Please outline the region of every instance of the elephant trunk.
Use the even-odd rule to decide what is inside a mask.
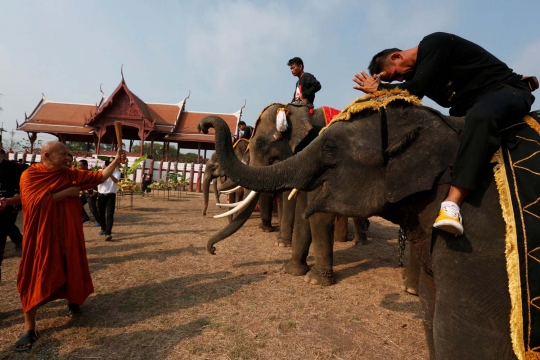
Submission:
[[[238,229],[242,227],[244,223],[248,220],[253,212],[258,201],[260,195],[258,193],[250,202],[248,206],[237,215],[230,223],[217,233],[212,236],[208,241],[206,246],[207,250],[210,254],[215,255],[215,244],[220,241],[225,239],[235,233]]]
[[[306,191],[314,189],[321,181],[321,176],[314,176],[319,175],[321,164],[319,160],[320,156],[316,146],[312,146],[303,150],[298,154],[288,159],[273,165],[269,166],[256,167],[243,164],[235,155],[233,151],[230,136],[230,129],[222,119],[216,116],[207,116],[200,121],[199,125],[199,129],[207,134],[209,128],[214,128],[216,133],[216,153],[220,164],[229,178],[234,182],[248,189],[260,192],[271,192],[288,189],[295,188]]]
[[[210,185],[212,181],[212,175],[210,171],[209,171],[207,175],[206,172],[204,177],[203,184],[203,204],[202,215],[206,217],[206,212],[208,207],[209,197],[209,191]],[[214,187],[218,186],[217,185],[216,183]]]

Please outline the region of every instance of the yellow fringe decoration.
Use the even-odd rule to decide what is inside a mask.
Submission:
[[[526,352],[525,357],[526,360],[540,360],[540,353],[530,350]]]
[[[351,119],[351,116],[367,109],[377,111],[382,108],[386,108],[389,103],[399,100],[407,102],[415,106],[421,105],[421,100],[417,97],[413,95],[410,95],[408,91],[397,88],[389,90],[381,90],[364,96],[355,100],[349,105],[339,114],[334,117],[328,125],[321,130],[319,134],[321,134],[331,125],[339,121],[346,121]]]
[[[540,134],[540,125],[535,119],[528,115],[527,114],[524,118],[524,121],[533,129]]]
[[[523,327],[520,270],[519,257],[517,243],[517,237],[513,206],[511,200],[511,192],[507,178],[502,149],[500,148],[494,155],[491,162],[496,164],[494,168],[494,176],[498,191],[502,213],[506,226],[506,235],[505,239],[506,247],[505,251],[506,259],[506,266],[509,279],[509,290],[511,301],[510,326],[511,337],[513,349],[516,356],[519,360],[532,359],[537,359],[534,357],[530,357],[531,351],[525,353]]]

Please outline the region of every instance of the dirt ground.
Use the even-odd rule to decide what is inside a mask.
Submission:
[[[263,233],[258,228],[258,214],[254,216],[232,237],[218,244],[215,257],[206,252],[205,243],[212,234],[226,224],[226,220],[211,218],[222,210],[210,205],[208,217],[201,217],[202,197],[197,193],[168,199],[134,197],[134,208],[122,208],[116,212],[113,232],[114,242],[106,242],[98,234],[99,227],[85,226],[86,243],[95,292],[82,307],[85,315],[71,321],[67,316],[66,303],[63,299],[46,305],[38,311],[38,328],[41,335],[30,354],[15,354],[12,347],[22,329],[23,320],[15,281],[19,258],[14,255],[12,244],[8,242],[0,287],[0,359],[426,359],[427,353],[418,298],[402,292],[397,253],[397,227],[379,218],[372,218],[368,246],[354,246],[350,243],[335,243],[334,254],[336,285],[329,287],[308,285],[301,278],[285,274],[281,270],[292,250],[275,246],[275,233]],[[122,199],[122,207],[130,201]]]

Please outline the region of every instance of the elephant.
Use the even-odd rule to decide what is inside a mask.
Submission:
[[[216,203],[220,203],[220,191],[230,190],[238,186],[228,179],[222,183],[220,180],[226,176],[217,159],[216,153],[214,153],[206,164],[203,180],[203,206],[202,215],[206,217],[209,199],[210,185],[213,180],[217,180],[214,186],[214,192]],[[273,204],[271,200],[271,194],[264,194],[260,197],[259,204],[259,209],[261,221],[259,228],[266,232],[272,232],[273,228],[271,223],[272,219],[272,208]],[[238,158],[249,164],[249,141],[245,139],[238,139],[233,146],[234,152]],[[229,199],[231,203],[242,200],[244,189],[229,194]],[[229,216],[229,222],[232,222],[232,216]]]
[[[217,160],[217,155],[218,154],[214,153],[207,162],[204,173],[203,182],[203,204],[202,215],[206,217],[206,212],[208,207],[209,195],[210,184],[214,179],[218,180],[226,175]],[[236,144],[235,142],[234,151],[236,155],[239,159],[242,159],[249,145],[249,141],[240,139]],[[214,188],[214,192],[216,200],[216,203],[220,203],[218,187],[218,184],[215,184]],[[228,190],[227,185],[222,190]]]
[[[505,227],[493,172],[484,170],[478,189],[470,193],[461,207],[466,233],[458,237],[433,228],[433,223],[448,192],[451,168],[465,119],[446,116],[428,107],[411,105],[404,101],[395,101],[385,105],[386,110],[367,110],[350,114],[350,121],[339,121],[330,126],[317,138],[295,156],[274,165],[259,168],[245,166],[232,157],[227,138],[223,136],[224,123],[217,117],[207,117],[199,124],[203,130],[213,126],[216,130],[216,152],[227,175],[244,187],[263,192],[295,188],[305,191],[317,190],[308,203],[305,214],[310,220],[316,213],[332,213],[361,217],[380,216],[405,228],[411,250],[422,269],[419,275],[419,294],[430,357],[438,359],[514,359],[509,320],[511,301],[508,290],[505,251]]]
[[[287,200],[288,192],[284,192],[280,206],[280,231],[277,244],[281,246],[292,246],[292,256],[284,268],[285,272],[295,275],[306,275],[305,281],[313,284],[330,285],[335,282],[331,266],[333,254],[333,241],[347,241],[347,217],[333,214],[315,214],[311,220],[304,219],[302,215],[308,203],[306,192],[300,192],[297,199]],[[316,108],[311,115],[310,110],[306,105],[273,103],[267,106],[261,113],[255,125],[255,130],[250,140],[250,160],[249,165],[255,167],[268,166],[291,157],[316,138],[319,132],[326,124],[323,108]],[[355,243],[367,243],[366,231],[369,224],[367,219],[354,217],[353,222],[355,229]],[[214,244],[232,234],[235,230],[230,227],[225,227],[222,232],[215,235],[209,240],[207,248],[210,253],[214,253]],[[276,118],[280,109],[285,109],[288,124],[286,131],[278,131],[276,127]],[[321,237],[326,240],[314,241],[315,265],[310,269],[307,264],[307,259],[312,237]],[[239,227],[243,224],[242,220],[250,214],[247,212],[237,217]],[[266,179],[271,182],[272,178]],[[325,248],[321,246],[324,242]]]

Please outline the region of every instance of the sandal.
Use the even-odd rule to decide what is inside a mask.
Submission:
[[[30,330],[23,332],[19,337],[19,338],[15,344],[14,349],[17,352],[23,352],[31,350],[33,345],[38,338],[38,332],[35,330]]]
[[[72,319],[74,319],[79,317],[82,315],[82,311],[80,308],[79,304],[72,303],[68,303],[69,314],[67,315]]]

